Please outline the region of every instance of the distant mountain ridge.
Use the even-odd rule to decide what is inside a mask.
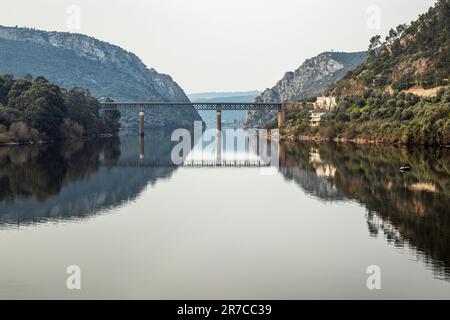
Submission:
[[[209,92],[188,94],[189,99],[193,102],[204,103],[251,103],[255,97],[262,93],[259,91],[255,90],[253,91],[222,92]],[[240,126],[246,119],[248,112],[243,110],[237,110],[231,111],[230,110],[222,112],[222,123],[223,127],[233,127]],[[207,111],[199,111],[200,114],[207,128],[214,128],[215,126],[216,117],[215,112]]]
[[[253,90],[255,91],[249,91],[227,92],[212,92],[198,93],[188,94],[189,99],[193,102],[252,102],[255,97],[261,94],[261,91]]]
[[[367,52],[361,52],[348,53],[342,52],[324,52],[315,57],[308,59],[296,70],[292,72],[288,72],[277,83],[274,87],[267,89],[259,96],[255,100],[255,102],[265,103],[272,102],[298,102],[308,97],[310,97],[322,95],[329,85],[345,76],[347,72],[354,69],[366,61],[367,57]],[[255,111],[250,112],[246,122],[246,126],[263,126],[272,121],[275,115],[273,112]]]
[[[148,68],[136,55],[119,47],[85,35],[62,32],[49,32],[26,28],[8,27],[0,26],[0,73],[9,73],[19,77],[28,74],[35,76],[41,75],[58,84],[67,88],[76,87],[84,87],[90,90],[95,97],[102,98],[110,97],[116,100],[168,102],[188,102],[189,100],[184,92],[179,86],[169,75],[161,74],[152,68]],[[152,121],[159,126],[178,126],[179,122],[183,123],[201,119],[194,109],[188,108],[175,115],[165,112],[154,114],[158,121]],[[125,113],[123,121],[124,126],[133,126],[137,124],[137,120]]]

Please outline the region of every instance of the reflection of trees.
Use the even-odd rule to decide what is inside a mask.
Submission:
[[[450,274],[450,209],[450,152],[446,150],[410,150],[391,147],[371,146],[358,146],[351,144],[333,144],[304,144],[293,147],[286,146],[295,152],[287,152],[287,164],[297,162],[303,168],[316,172],[315,166],[306,155],[313,148],[317,148],[324,163],[331,164],[336,170],[333,177],[326,180],[332,182],[334,187],[347,198],[355,199],[365,205],[368,211],[367,216],[369,231],[372,236],[384,235],[388,242],[398,246],[410,245],[423,258],[431,265],[438,275],[446,276]],[[399,168],[406,164],[411,165],[412,171],[405,173],[400,172]]]
[[[125,168],[114,166],[121,160],[139,159],[139,136],[123,136],[119,138],[111,138],[80,142],[73,142],[58,146],[39,146],[4,148],[0,148],[0,224],[23,223],[53,219],[80,218],[94,214],[101,210],[117,206],[136,197],[149,184],[155,183],[158,179],[170,177],[175,168],[171,167]],[[173,144],[170,140],[170,133],[164,132],[153,132],[145,137],[145,142],[146,157],[152,158],[156,156],[161,160],[169,159]]]
[[[72,183],[76,181],[81,181],[86,179],[98,170],[100,154],[105,153],[109,154],[111,149],[117,148],[119,143],[117,139],[105,139],[86,142],[78,142],[62,145],[6,147],[0,148],[0,161],[1,165],[0,170],[0,200],[7,200],[11,201],[17,198],[27,198],[33,196],[42,201],[51,196],[59,193],[64,184]]]

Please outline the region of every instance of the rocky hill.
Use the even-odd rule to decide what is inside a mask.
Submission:
[[[368,62],[349,74],[343,79],[332,86],[329,91],[331,95],[344,96],[350,96],[361,95],[366,89],[376,89],[388,92],[405,91],[427,95],[427,91],[434,94],[438,91],[432,89],[449,86],[450,56],[450,2],[446,0],[439,0],[436,4],[409,25],[402,24],[391,30],[384,40],[379,36],[374,36],[370,41]]]
[[[0,73],[8,73],[18,77],[29,74],[34,77],[41,75],[65,88],[78,87],[88,88],[95,97],[102,98],[110,97],[115,100],[138,101],[148,101],[185,102],[189,101],[184,92],[170,76],[159,73],[152,68],[148,68],[136,55],[119,47],[85,35],[59,32],[49,32],[32,29],[0,26]],[[177,126],[201,119],[195,109],[186,109],[174,114],[170,111],[161,111],[146,118],[158,126]],[[137,118],[130,114],[124,113],[122,121],[123,126],[133,126],[137,124]]]
[[[287,72],[281,80],[271,89],[267,89],[259,96],[255,100],[255,102],[298,102],[308,97],[312,97],[322,95],[327,87],[334,82],[344,77],[347,72],[354,69],[366,61],[367,56],[366,52],[347,53],[341,52],[325,52],[315,57],[307,60],[296,70],[292,72]],[[246,126],[263,126],[272,121],[275,115],[274,113],[259,111],[253,111],[248,114]]]
[[[391,29],[384,42],[380,36],[374,36],[370,41],[367,62],[349,73],[341,80],[335,83],[327,90],[327,94],[335,96],[337,100],[337,108],[322,117],[319,127],[310,127],[309,122],[309,114],[307,110],[303,110],[289,114],[286,121],[287,127],[283,129],[293,137],[379,143],[437,146],[450,146],[450,88],[449,84],[450,66],[450,0],[438,0],[430,9],[410,24],[399,25],[395,30]]]

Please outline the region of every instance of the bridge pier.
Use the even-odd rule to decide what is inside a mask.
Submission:
[[[139,112],[139,134],[140,136],[144,136],[145,135],[144,124],[144,112],[140,111],[142,112]]]
[[[222,148],[222,134],[221,111],[219,108],[217,111],[216,109],[216,156],[217,162],[221,162]]]
[[[278,128],[282,128],[280,127],[284,126],[285,122],[286,113],[286,109],[284,104],[282,104],[278,112]]]
[[[139,150],[140,148],[139,153],[140,155],[139,156],[140,160],[143,160],[145,158],[145,154],[144,139],[144,135],[140,135],[139,140]]]

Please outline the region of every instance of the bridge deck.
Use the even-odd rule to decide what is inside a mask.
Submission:
[[[270,167],[271,163],[259,159],[257,160],[186,160],[180,164],[175,164],[171,161],[143,160],[137,160],[119,161],[115,163],[103,164],[111,167],[179,167],[200,168],[211,167],[209,168],[226,167],[242,168],[263,167]]]
[[[166,107],[170,108],[181,107],[192,107],[198,110],[268,110],[272,110],[279,111],[283,108],[281,103],[200,103],[178,102],[101,102],[101,109],[107,111],[111,111],[123,109],[142,110],[149,108],[157,108]]]

